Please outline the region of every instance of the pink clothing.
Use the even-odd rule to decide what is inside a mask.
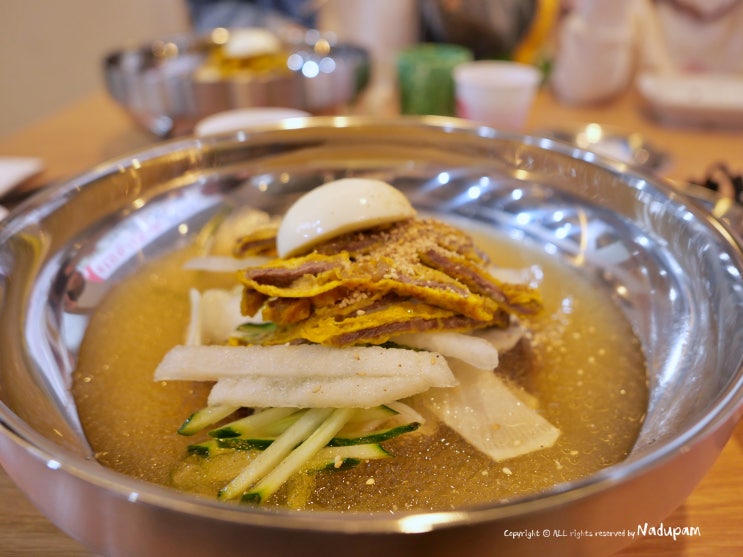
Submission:
[[[743,74],[743,0],[580,0],[563,21],[559,30],[557,54],[550,82],[559,98],[570,103],[589,103],[607,99],[627,88],[638,71],[650,71],[662,73],[701,72]]]

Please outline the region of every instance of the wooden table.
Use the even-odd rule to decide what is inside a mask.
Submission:
[[[0,155],[31,156],[42,157],[46,170],[25,184],[22,189],[30,189],[74,175],[104,161],[154,144],[155,138],[134,126],[125,114],[100,91],[52,117],[6,137],[0,138]],[[716,555],[743,555],[743,424],[739,423],[717,462],[686,502],[664,521],[665,526],[697,527],[701,535],[690,537],[645,537],[619,553],[619,557],[706,557]],[[596,122],[643,134],[650,143],[668,151],[672,159],[670,165],[663,171],[666,177],[678,181],[701,178],[712,161],[723,160],[739,171],[743,168],[743,136],[739,132],[687,130],[660,126],[643,116],[634,97],[629,95],[605,106],[584,108],[570,108],[558,104],[548,92],[542,92],[537,98],[529,123],[530,130],[542,130]],[[90,556],[89,552],[62,533],[35,510],[0,469],[0,556]]]

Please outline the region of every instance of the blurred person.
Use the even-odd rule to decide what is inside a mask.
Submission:
[[[314,27],[316,20],[316,11],[314,7],[318,0],[186,0],[190,17],[194,30],[198,32],[206,32],[217,27],[256,27],[271,26],[271,24],[294,23],[309,27]]]
[[[512,59],[528,63],[538,62],[550,37],[560,6],[560,0],[419,0],[423,40],[459,44],[470,49],[476,59]]]
[[[364,47],[369,51],[372,61],[372,73],[370,83],[364,95],[364,107],[373,112],[393,111],[396,83],[396,56],[403,49],[419,42],[450,43],[466,47],[473,52],[475,58],[515,59],[521,62],[540,65],[543,61],[544,46],[551,35],[560,7],[560,0],[185,0],[188,5],[194,31],[206,32],[216,27],[264,27],[275,31],[293,23],[333,33],[340,41]]]
[[[568,11],[560,25],[551,82],[553,89],[560,100],[573,104],[594,103],[607,100],[627,89],[639,71],[650,71],[666,74],[696,72],[721,73],[743,73],[743,0],[573,0],[567,3]]]
[[[414,0],[418,14],[412,32],[424,42],[440,42],[458,44],[469,48],[476,58],[511,58],[526,62],[534,62],[540,56],[542,48],[550,35],[559,10],[560,0]],[[316,27],[320,22],[323,9],[338,7],[345,0],[186,0],[194,30],[202,32],[218,27],[244,27],[265,26],[267,20],[271,22],[288,21],[309,27]],[[374,12],[378,7],[381,18],[385,15],[384,3],[374,0],[368,0],[369,6],[365,13]],[[395,21],[387,21],[388,26],[394,27]],[[343,30],[335,30],[342,34]]]

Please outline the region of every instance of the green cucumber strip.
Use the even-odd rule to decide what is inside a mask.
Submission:
[[[363,444],[332,447],[324,447],[311,459],[306,464],[308,470],[345,469],[352,463],[354,465],[366,460],[374,460],[393,456],[378,443]],[[266,445],[262,446],[258,443],[251,447],[244,440],[232,439],[223,440],[215,439],[205,441],[187,446],[187,453],[204,457],[208,457],[226,453],[236,450],[263,450],[273,441],[268,439]],[[341,465],[337,466],[340,460]]]
[[[240,450],[265,450],[275,441],[276,437],[272,437],[270,438],[221,438],[215,439],[218,447],[223,449]]]
[[[361,434],[347,434],[334,436],[328,443],[328,447],[337,447],[379,443],[389,440],[406,433],[414,431],[420,427],[420,423],[416,422],[410,422],[392,427],[368,431]],[[225,449],[244,450],[264,450],[271,445],[275,438],[269,437],[265,437],[241,438],[222,438],[218,439],[218,446]]]
[[[265,500],[273,494],[296,472],[311,458],[316,455],[353,416],[357,409],[353,408],[333,409],[323,422],[300,444],[287,455],[241,498],[246,502],[259,503]],[[258,457],[265,455],[278,443],[280,438]],[[311,409],[308,413],[320,409]]]
[[[370,419],[366,421],[360,421],[350,422],[340,431],[336,437],[350,438],[355,437],[362,437],[381,430],[391,429],[402,425],[406,425],[412,421],[398,414],[378,419]]]
[[[210,436],[222,439],[242,437],[261,438],[271,439],[279,435],[298,419],[304,411],[297,408],[270,408],[227,424],[220,428],[209,432]],[[350,424],[355,426],[351,431],[359,431],[358,435],[373,428],[359,428],[358,424],[371,424],[383,422],[397,415],[396,411],[383,405],[366,409],[359,409]],[[267,445],[262,440],[257,443]],[[247,445],[246,449],[255,448]]]
[[[195,434],[225,418],[240,408],[236,407],[219,405],[221,406],[208,406],[195,412],[188,417],[178,430],[179,435],[189,436]]]
[[[361,464],[363,460],[347,457],[337,461],[327,462],[315,468],[308,467],[308,472],[336,471],[349,470]]]
[[[380,445],[376,443],[368,444],[338,447],[324,447],[313,457],[307,461],[306,468],[311,471],[336,470],[342,470],[350,468],[359,464],[364,461],[388,458],[393,456]]]
[[[339,447],[383,442],[403,434],[414,431],[419,428],[421,424],[417,422],[410,422],[405,424],[396,426],[389,428],[372,431],[360,436],[337,436],[331,439],[328,444],[329,447]]]
[[[398,412],[385,405],[381,405],[369,408],[359,409],[352,419],[348,424],[353,424],[365,422],[389,419],[398,414]]]
[[[216,439],[206,441],[190,445],[187,448],[187,453],[197,455],[204,457],[208,457],[229,452],[230,449],[220,447]]]
[[[268,322],[257,323],[251,322],[246,322],[241,324],[237,328],[238,331],[247,332],[260,331],[262,332],[267,331],[274,331],[277,327],[276,323]]]
[[[277,466],[281,462],[299,445],[304,441],[333,413],[333,409],[319,408],[313,408],[304,413],[300,418],[253,460],[249,464],[239,475],[218,492],[218,499],[232,499],[238,497]]]
[[[271,335],[277,329],[277,325],[271,322],[255,323],[246,322],[237,327],[234,336],[245,343],[258,343],[266,337]]]
[[[218,429],[209,432],[210,437],[223,438],[230,438],[251,435],[258,437],[275,437],[284,431],[300,417],[303,411],[297,408],[288,408],[279,407],[275,408],[269,408],[232,422]]]

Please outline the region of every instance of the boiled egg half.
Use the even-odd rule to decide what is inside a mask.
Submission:
[[[405,196],[391,185],[381,180],[361,178],[344,178],[320,186],[310,191],[297,200],[286,213],[279,228],[277,238],[277,249],[279,257],[291,257],[307,252],[316,244],[342,234],[357,231],[414,217],[417,213]]]

